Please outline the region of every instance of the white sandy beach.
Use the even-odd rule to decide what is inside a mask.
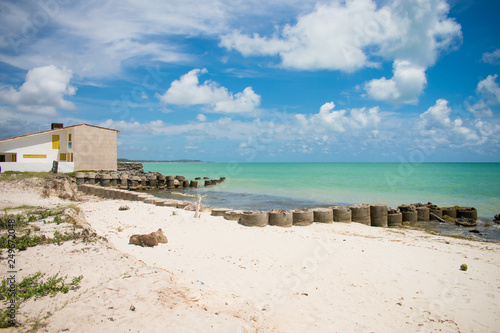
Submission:
[[[355,223],[314,224],[307,227],[282,228],[278,227],[250,228],[203,211],[199,219],[194,219],[194,212],[142,203],[86,197],[79,204],[82,218],[100,235],[107,238],[108,243],[87,244],[67,242],[61,246],[53,245],[38,246],[18,253],[19,278],[37,271],[53,274],[58,272],[71,278],[83,274],[81,288],[68,294],[28,301],[22,308],[20,318],[42,318],[47,325],[39,331],[59,332],[381,332],[499,332],[500,325],[500,245],[431,235],[420,231],[369,227]],[[62,204],[64,200],[54,198],[42,199],[32,190],[3,186],[0,207],[13,207],[28,202],[32,205]],[[127,244],[132,234],[153,232],[161,227],[170,242],[150,249]],[[470,268],[466,271],[459,270],[463,262]],[[130,210],[118,211],[122,205],[128,205]],[[2,271],[6,271],[6,262],[2,260]]]

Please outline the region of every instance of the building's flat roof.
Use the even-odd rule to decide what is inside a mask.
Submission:
[[[24,137],[46,133],[50,132],[63,130],[69,128],[81,126],[88,126],[97,128],[105,130],[116,131],[117,133],[121,132],[119,130],[102,127],[94,125],[86,124],[82,123],[84,124],[71,125],[66,127],[53,129],[43,131],[39,132],[31,133],[17,136],[3,139],[0,139],[0,142],[19,138]]]

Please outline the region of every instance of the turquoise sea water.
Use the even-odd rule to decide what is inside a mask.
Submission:
[[[238,209],[286,209],[324,205],[365,203],[372,204],[379,203],[394,207],[404,203],[431,202],[440,206],[450,206],[455,205],[476,207],[479,216],[490,219],[496,214],[500,214],[500,163],[144,163],[144,170],[158,172],[167,175],[182,175],[190,179],[197,177],[226,178],[226,182],[210,187],[201,187],[195,190],[189,190],[188,194],[204,194],[203,203],[212,207],[224,207]]]

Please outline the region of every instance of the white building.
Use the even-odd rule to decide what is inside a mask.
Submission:
[[[50,171],[54,161],[58,161],[58,172],[70,172],[84,170],[117,170],[117,130],[86,124],[81,124],[65,127],[61,124],[52,124],[51,130],[17,136],[0,140],[0,166],[2,171]]]

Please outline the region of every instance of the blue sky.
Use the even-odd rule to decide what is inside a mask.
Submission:
[[[195,159],[222,162],[243,162],[292,161],[305,162],[478,162],[500,162],[500,27],[497,20],[500,4],[496,1],[443,0],[385,1],[365,0],[335,1],[282,0],[226,1],[152,1],[94,1],[58,0],[0,1],[0,138],[48,129],[51,122],[61,122],[67,125],[86,123],[118,129],[118,156],[123,158],[164,160]]]

